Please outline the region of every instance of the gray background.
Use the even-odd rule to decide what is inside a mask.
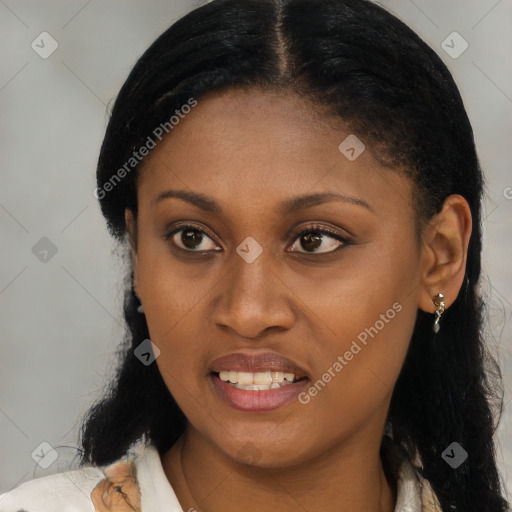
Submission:
[[[114,351],[123,333],[121,306],[123,268],[93,195],[95,166],[107,119],[106,110],[138,57],[160,33],[199,2],[186,1],[86,0],[50,1],[0,0],[0,86],[2,187],[0,193],[0,225],[2,256],[0,275],[0,319],[2,327],[0,365],[0,493],[26,480],[68,469],[76,456],[79,420],[113,371]],[[412,28],[438,52],[455,76],[473,126],[480,158],[487,177],[484,226],[485,240],[483,288],[489,304],[488,342],[501,363],[506,387],[505,407],[499,431],[498,457],[508,489],[512,488],[512,321],[512,273],[510,259],[512,252],[512,175],[511,170],[512,96],[510,49],[512,45],[512,4],[510,0],[382,0],[385,5]],[[60,46],[51,56],[44,60],[30,46],[43,31],[49,32]],[[59,458],[46,469],[37,465],[30,455],[44,441],[54,446]],[[455,30],[470,44],[467,50],[455,60],[440,45]],[[44,237],[51,240],[58,252],[41,262],[31,249]]]

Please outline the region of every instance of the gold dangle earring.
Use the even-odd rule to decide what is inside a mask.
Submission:
[[[442,315],[445,310],[445,305],[444,296],[441,292],[432,298],[434,305],[438,308],[435,312],[435,318],[433,326],[433,331],[437,334],[440,329],[439,321]]]

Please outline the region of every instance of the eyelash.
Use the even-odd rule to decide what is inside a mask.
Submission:
[[[293,240],[294,241],[307,234],[320,234],[327,235],[337,240],[343,244],[333,250],[323,253],[319,253],[303,251],[299,251],[299,254],[321,256],[326,256],[332,254],[345,247],[351,244],[351,240],[328,228],[316,225],[307,227],[294,235]],[[193,223],[187,223],[189,224],[180,225],[176,227],[171,231],[167,233],[163,237],[165,241],[169,241],[172,236],[179,232],[189,230],[196,231],[207,236],[213,240],[211,236],[202,228],[200,226]],[[191,254],[197,253],[198,254],[204,254],[215,251],[196,251],[179,247],[174,244],[176,248],[184,252]]]

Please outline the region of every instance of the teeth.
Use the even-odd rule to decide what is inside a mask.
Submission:
[[[274,389],[294,382],[296,376],[292,373],[286,373],[277,371],[255,372],[219,371],[219,377],[221,380],[235,385],[234,387],[241,389],[260,390]]]
[[[282,372],[272,372],[272,382],[275,383],[279,383],[283,382],[284,378],[284,373]]]
[[[263,391],[278,388],[292,384],[288,382],[285,382],[280,384],[278,383],[267,384],[259,385],[255,384],[249,385],[242,385],[238,383],[236,384],[229,384],[238,389],[254,391]]]
[[[252,385],[253,383],[253,374],[248,372],[238,372],[238,374],[237,383],[241,385]]]
[[[272,379],[271,372],[255,372],[253,378],[253,384],[258,385],[267,385],[272,383]]]

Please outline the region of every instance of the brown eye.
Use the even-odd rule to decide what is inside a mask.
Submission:
[[[299,246],[305,249],[305,251],[297,251],[312,254],[321,254],[332,253],[348,244],[348,240],[337,232],[324,228],[311,227],[299,233],[296,237],[297,242],[293,244],[292,248]],[[326,248],[326,251],[320,251],[320,249]]]
[[[167,240],[171,239],[173,244],[177,246],[180,249],[190,252],[206,252],[214,250],[220,250],[209,236],[205,232],[205,231],[194,225],[190,224],[191,225],[185,225],[173,230],[164,237]],[[210,240],[210,245],[206,242]]]

